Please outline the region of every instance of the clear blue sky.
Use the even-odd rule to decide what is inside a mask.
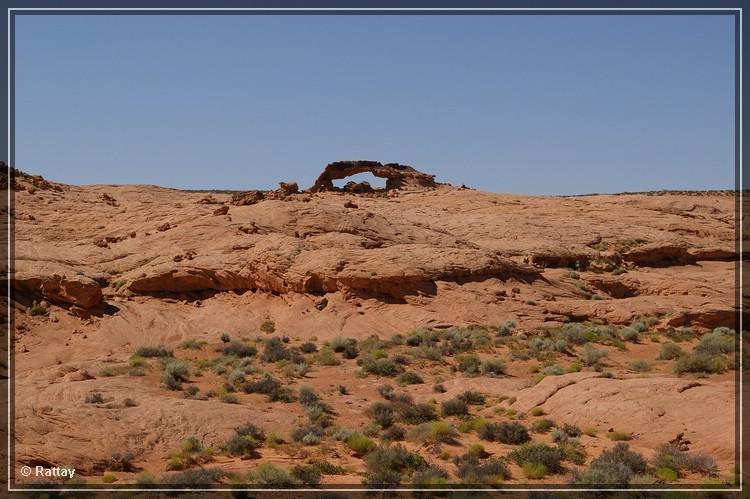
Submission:
[[[17,16],[16,26],[16,166],[67,183],[145,183],[184,188],[275,188],[278,181],[296,181],[308,187],[326,163],[336,160],[359,159],[406,163],[436,175],[439,180],[497,192],[560,194],[638,190],[734,188],[734,23],[730,16],[374,16],[173,16],[67,16]]]

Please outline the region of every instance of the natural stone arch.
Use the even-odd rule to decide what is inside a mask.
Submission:
[[[381,164],[380,162],[359,160],[361,161],[339,161],[328,164],[310,189],[310,192],[331,191],[341,190],[359,192],[373,190],[366,182],[360,183],[350,183],[342,189],[338,189],[333,185],[333,180],[343,179],[356,174],[370,172],[376,177],[387,179],[385,190],[397,189],[408,187],[433,187],[437,186],[433,175],[423,173],[410,166],[396,163]]]

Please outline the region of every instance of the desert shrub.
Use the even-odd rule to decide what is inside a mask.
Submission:
[[[426,468],[428,463],[419,454],[409,451],[401,445],[390,445],[380,446],[373,450],[364,458],[367,470],[365,479],[365,483],[370,486],[394,486],[400,484],[402,474],[409,471],[413,472]]]
[[[376,446],[375,442],[367,436],[360,434],[355,434],[351,436],[346,440],[347,446],[353,451],[359,455],[364,455],[373,450]]]
[[[118,479],[116,475],[109,473],[105,473],[102,477],[102,482],[106,484],[115,483]]]
[[[410,440],[421,443],[429,443],[433,444],[444,443],[454,443],[457,432],[451,424],[445,421],[432,421],[434,422],[423,423],[412,429],[407,435]]]
[[[577,438],[568,438],[568,439],[558,444],[558,447],[563,454],[563,459],[578,465],[584,465],[586,458],[586,454],[584,449]]]
[[[558,329],[555,335],[555,338],[564,340],[570,344],[578,345],[582,345],[590,341],[590,337],[587,336],[584,331],[584,327],[578,323],[572,323],[564,325]]]
[[[272,488],[290,488],[301,485],[303,483],[291,473],[288,469],[280,467],[270,463],[263,463],[250,472],[248,477],[253,484],[261,487]]]
[[[587,343],[584,346],[580,355],[579,356],[582,362],[585,366],[594,367],[598,366],[603,358],[607,356],[606,350],[598,349]]]
[[[559,448],[551,447],[545,444],[537,443],[526,443],[513,450],[508,454],[508,458],[512,460],[522,467],[525,463],[543,464],[550,473],[559,473],[564,470],[560,463],[563,458],[563,454]]]
[[[190,385],[185,388],[183,392],[183,396],[188,399],[196,399],[200,390],[197,386],[194,385]]]
[[[479,430],[479,437],[484,440],[493,441],[497,441],[506,444],[514,444],[512,445],[522,444],[529,441],[530,437],[526,428],[518,422],[504,422],[502,423],[488,423]]]
[[[393,400],[393,398],[396,392],[392,386],[385,384],[387,385],[382,385],[378,387],[378,391],[379,393],[384,399],[389,400]]]
[[[321,473],[316,467],[309,465],[295,465],[291,470],[291,477],[298,483],[307,486],[315,486],[320,484],[321,478]]]
[[[341,353],[344,358],[353,359],[357,357],[359,353],[359,350],[357,340],[352,338],[344,338],[339,336],[330,341],[330,345],[334,352]]]
[[[400,385],[420,384],[424,383],[423,378],[417,373],[412,371],[408,371],[401,374],[396,378]]]
[[[711,332],[702,336],[698,344],[695,348],[695,353],[706,355],[717,355],[731,353],[735,351],[735,335],[733,330],[726,328],[717,327]]]
[[[435,384],[432,389],[433,393],[444,393],[448,390],[442,384],[438,383],[439,384]]]
[[[394,409],[398,414],[401,421],[408,424],[418,424],[438,419],[437,418],[437,414],[433,405],[425,403],[416,404],[404,402],[394,402]]]
[[[479,374],[480,370],[481,362],[479,358],[475,355],[460,355],[456,357],[456,369],[461,372],[471,375]]]
[[[304,342],[300,347],[300,351],[303,353],[309,354],[310,353],[314,353],[318,351],[316,344],[312,342],[308,341],[309,342]]]
[[[487,420],[481,416],[479,416],[472,418],[467,418],[463,419],[459,425],[459,430],[463,433],[468,433],[474,431],[478,431],[487,424]]]
[[[729,367],[729,363],[725,357],[721,355],[697,354],[685,354],[677,359],[674,368],[675,372],[679,374],[688,373],[724,373]]]
[[[227,453],[231,456],[237,456],[245,458],[254,456],[256,449],[262,446],[265,439],[265,431],[252,424],[246,424],[239,427],[235,428],[235,434],[225,443],[224,448]]]
[[[522,469],[525,477],[531,479],[540,479],[544,477],[547,473],[547,469],[544,464],[531,462],[527,462],[522,465]]]
[[[428,467],[414,472],[411,481],[413,485],[431,486],[435,486],[447,484],[449,475],[446,471],[434,465]]]
[[[404,439],[406,435],[406,430],[402,426],[396,425],[391,425],[383,431],[381,436],[382,440],[387,441],[400,441]]]
[[[453,399],[447,400],[441,403],[441,412],[443,416],[451,416],[464,415],[468,414],[468,404],[463,400],[459,398],[455,398]]]
[[[580,372],[582,368],[582,365],[578,362],[573,362],[567,367],[567,372],[570,373]]]
[[[180,345],[180,348],[184,349],[195,350],[201,350],[203,346],[207,343],[204,341],[193,339],[183,341]]]
[[[607,437],[611,440],[616,442],[623,441],[627,441],[632,439],[632,435],[626,432],[616,431],[612,430],[607,433]]]
[[[370,357],[362,359],[360,367],[363,373],[387,377],[392,377],[397,375],[399,371],[399,367],[391,360],[387,359],[376,359]]]
[[[481,362],[480,367],[480,372],[485,375],[491,377],[504,375],[506,371],[506,367],[504,362],[501,359],[496,358],[492,359],[488,359]]]
[[[483,405],[486,401],[486,397],[481,393],[473,390],[465,391],[457,397],[459,399],[470,405]]]
[[[377,424],[383,428],[387,428],[393,425],[395,421],[395,415],[393,409],[390,404],[382,402],[375,402],[368,410],[367,412],[376,424]]]
[[[220,339],[222,343],[226,343],[230,342],[231,338],[229,334],[227,333],[222,333],[220,337]]]
[[[28,309],[29,315],[34,316],[45,316],[49,315],[49,309],[45,302],[37,303],[39,302],[34,301]]]
[[[556,376],[560,375],[565,374],[565,370],[558,364],[554,364],[547,366],[543,369],[542,373],[546,376]]]
[[[651,364],[645,360],[636,360],[628,364],[628,369],[633,371],[642,373],[650,371],[652,368]]]
[[[683,352],[680,346],[673,342],[669,341],[664,343],[661,347],[657,360],[672,360],[677,358],[681,356]]]
[[[306,406],[310,406],[315,404],[319,402],[320,398],[315,392],[313,388],[307,385],[304,385],[299,387],[299,395],[298,399],[301,405]]]
[[[234,385],[240,385],[245,382],[245,372],[238,369],[234,369],[228,373],[227,378],[227,382]]]
[[[533,422],[531,427],[533,432],[540,433],[546,433],[554,427],[554,422],[548,419],[538,419]]]
[[[678,473],[691,472],[709,476],[716,476],[718,473],[718,469],[713,458],[705,454],[691,454],[686,451],[680,449],[679,445],[671,444],[663,444],[657,450],[657,452],[653,459],[653,463],[656,468],[665,468],[673,470]]]
[[[543,408],[541,407],[535,407],[531,409],[530,414],[533,416],[541,416],[545,414],[545,412]]]
[[[270,320],[265,320],[260,326],[260,330],[265,333],[270,334],[274,333],[276,329],[274,321]]]
[[[328,346],[325,346],[321,348],[316,357],[316,360],[318,364],[326,366],[336,366],[341,364],[341,361],[336,357],[332,348]]]
[[[296,428],[292,431],[291,436],[293,441],[304,443],[307,445],[313,445],[319,443],[320,439],[324,436],[324,432],[323,428],[317,425],[308,425]]]
[[[224,391],[219,394],[219,400],[222,402],[232,404],[238,404],[240,403],[239,399],[235,394],[228,392]]]
[[[438,347],[429,345],[424,345],[417,349],[414,353],[414,357],[421,358],[433,361],[439,361],[443,358],[444,354],[442,349]]]
[[[620,332],[622,340],[637,343],[639,340],[639,331],[632,327],[625,327]]]
[[[280,389],[281,387],[281,382],[276,379],[269,373],[265,373],[259,380],[244,383],[241,388],[246,393],[259,393],[268,395]]]
[[[238,357],[251,357],[257,355],[257,349],[251,345],[247,345],[242,342],[238,340],[232,340],[224,345],[221,351],[225,356],[234,355]]]
[[[639,454],[630,450],[628,444],[619,442],[592,461],[588,469],[581,474],[574,477],[574,483],[582,484],[626,486],[634,476],[645,472],[647,467],[646,460]]]
[[[171,357],[173,353],[162,346],[142,346],[137,349],[133,355],[139,357],[147,358],[158,357]]]
[[[508,320],[498,327],[497,332],[497,336],[509,336],[515,328],[516,326],[515,322],[511,320]]]
[[[221,469],[217,468],[194,468],[178,473],[168,475],[164,475],[159,479],[159,483],[167,486],[178,487],[192,488],[203,485],[212,485],[217,483],[225,476],[225,472]]]
[[[275,336],[264,341],[263,352],[261,356],[262,360],[266,362],[275,362],[288,359],[290,358],[290,353],[280,338]]]
[[[183,382],[189,381],[189,367],[186,362],[179,360],[171,360],[165,366],[162,375],[162,382],[169,390],[180,390]]]
[[[122,452],[115,452],[111,454],[109,458],[105,461],[104,465],[108,470],[112,471],[131,472],[135,469],[133,463],[135,457],[133,453],[129,451]]]
[[[88,394],[87,394],[84,399],[85,403],[95,404],[104,403],[105,401],[104,396],[99,392],[93,392]]]
[[[123,401],[123,405],[126,407],[134,407],[138,406],[138,402],[131,398],[125,398]]]
[[[454,459],[457,470],[458,477],[466,484],[476,485],[497,483],[511,478],[511,473],[505,461],[497,458],[482,460],[481,461],[477,453],[468,453]]]

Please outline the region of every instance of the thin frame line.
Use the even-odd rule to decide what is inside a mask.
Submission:
[[[742,492],[743,447],[742,442],[742,387],[743,383],[742,370],[742,329],[743,325],[742,274],[742,235],[743,231],[742,220],[742,118],[742,43],[743,39],[742,26],[742,7],[670,8],[665,7],[643,8],[504,8],[500,7],[478,8],[446,8],[412,7],[378,8],[374,7],[354,8],[323,7],[319,8],[304,7],[298,8],[289,7],[192,8],[137,8],[133,7],[119,8],[85,8],[81,7],[25,8],[12,7],[8,9],[8,177],[8,284],[8,366],[10,370],[11,351],[10,310],[11,269],[10,256],[11,239],[10,234],[10,196],[11,119],[11,94],[10,77],[11,55],[11,13],[29,11],[144,11],[194,11],[198,12],[217,11],[277,11],[281,12],[290,11],[362,11],[413,11],[417,12],[432,11],[464,12],[473,11],[514,11],[518,12],[557,11],[603,11],[607,12],[628,11],[723,11],[739,13],[739,111],[740,123],[739,152],[740,230],[739,281],[740,295],[739,303],[740,347],[740,411],[739,488],[733,489],[710,488],[688,489],[638,489],[632,488],[622,489],[586,488],[560,489],[547,488],[477,489],[368,489],[363,488],[349,489],[328,489],[324,488],[306,489],[222,489],[216,488],[150,489],[56,488],[51,489],[31,488],[11,488],[10,459],[11,434],[10,430],[11,400],[11,376],[8,380],[8,492],[39,491],[63,492],[70,491],[120,491],[125,492],[152,491],[156,492],[169,491],[250,491],[285,492],[298,491],[302,492],[335,491],[353,492],[370,491],[436,492],[473,491],[481,492],[524,491],[560,491],[564,492],[579,491],[654,491],[659,492],[688,491]]]

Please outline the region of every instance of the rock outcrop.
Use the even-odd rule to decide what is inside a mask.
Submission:
[[[387,179],[385,190],[398,189],[409,187],[437,187],[434,176],[419,171],[410,166],[393,163],[384,164],[374,161],[358,160],[360,161],[341,161],[329,163],[310,189],[311,192],[330,191],[339,190],[333,185],[333,180],[342,179],[360,173],[372,173],[375,177]],[[353,192],[367,192],[367,186],[360,184],[350,183],[348,191]]]

